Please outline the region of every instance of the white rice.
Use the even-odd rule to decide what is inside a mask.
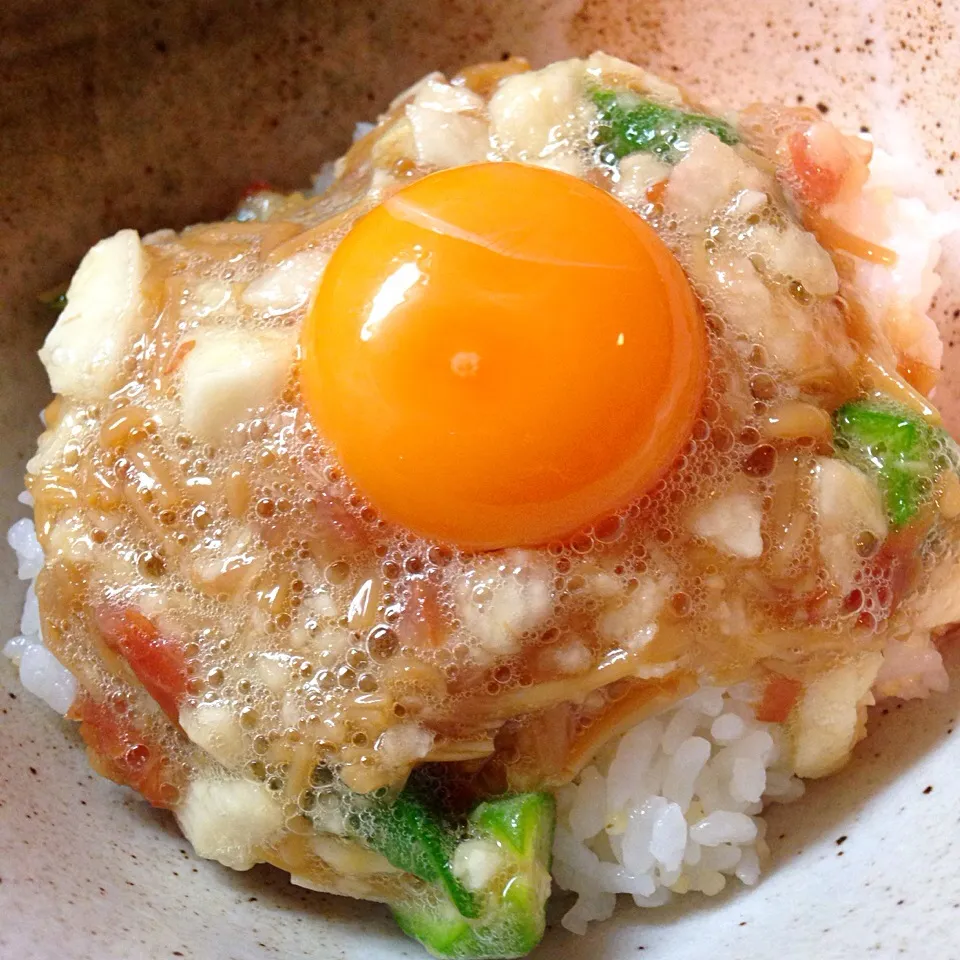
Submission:
[[[42,699],[59,714],[66,714],[77,692],[77,681],[43,644],[39,609],[33,581],[43,567],[44,555],[36,536],[32,519],[24,518],[15,522],[8,532],[7,539],[18,559],[18,578],[30,581],[20,622],[21,634],[7,641],[2,652],[19,666],[20,680],[25,689]]]
[[[14,523],[10,528],[7,535],[8,544],[15,553],[18,561],[18,577],[23,580],[33,580],[42,569],[44,557],[42,548],[36,536],[34,524],[30,518],[22,518]]]
[[[558,886],[578,893],[578,900],[561,921],[571,931],[583,934],[589,922],[610,917],[620,893],[630,895],[639,907],[664,905],[676,894],[696,891],[716,896],[733,877],[748,885],[756,884],[767,849],[764,839],[766,824],[759,815],[766,800],[786,802],[803,795],[803,783],[793,775],[782,727],[756,721],[751,703],[759,693],[748,684],[728,689],[703,688],[667,711],[634,727],[582,772],[577,782],[559,790],[553,873]]]
[[[937,268],[944,239],[960,230],[960,206],[943,195],[935,210],[918,193],[940,193],[926,183],[923,170],[907,155],[892,155],[876,147],[870,164],[869,178],[862,192],[848,201],[831,204],[828,216],[856,235],[890,249],[896,254],[896,263],[891,266],[856,260],[854,284],[864,307],[890,340],[896,352],[937,369],[942,361],[942,343],[936,323],[929,314],[934,296],[941,282]]]

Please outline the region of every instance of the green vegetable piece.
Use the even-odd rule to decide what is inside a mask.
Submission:
[[[547,877],[546,892],[541,899],[534,887],[522,882],[516,882],[506,888],[490,914],[479,921],[471,921],[462,917],[448,900],[435,900],[425,903],[419,901],[393,906],[394,917],[403,932],[421,942],[431,955],[442,960],[505,960],[527,956],[541,940],[545,924],[545,902],[550,889]]]
[[[458,836],[408,788],[391,802],[376,801],[372,807],[358,818],[358,832],[371,848],[382,854],[393,866],[410,873],[429,883],[439,884],[459,914],[465,917],[477,917],[480,910],[474,898],[452,873],[451,862]]]
[[[647,152],[668,163],[675,163],[686,149],[689,136],[697,129],[705,129],[729,145],[739,143],[739,137],[730,125],[719,119],[708,115],[686,112],[659,104],[631,93],[596,88],[590,95],[599,112],[598,122],[594,136],[600,162],[612,166],[625,156],[637,152]]]
[[[506,797],[482,803],[471,814],[470,821],[477,831],[490,836],[502,844],[509,845],[517,855],[531,861],[538,859],[548,862],[553,835],[554,798],[548,793],[526,793]]]
[[[438,958],[469,957],[480,957],[480,952],[469,952],[477,947],[469,921],[463,917],[449,900],[432,895],[426,900],[407,901],[392,905],[392,911],[397,924],[404,933],[424,945],[431,955]]]
[[[436,896],[393,905],[394,915],[403,931],[417,939],[436,957],[446,960],[496,960],[526,956],[539,942],[545,929],[545,906],[550,890],[549,864],[555,816],[555,805],[552,795],[529,792],[479,804],[468,820],[468,839],[485,841],[495,845],[503,860],[503,867],[477,896],[483,905],[479,918],[469,919],[462,916],[447,899]]]
[[[911,520],[932,491],[934,483],[942,470],[955,457],[953,447],[944,431],[933,427],[907,408],[893,403],[865,401],[855,401],[840,407],[834,415],[835,445],[838,455],[876,478],[883,494],[886,512],[892,526],[899,527]]]

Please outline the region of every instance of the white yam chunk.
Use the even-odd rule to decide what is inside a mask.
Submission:
[[[38,354],[48,373],[53,391],[84,402],[96,402],[106,397],[120,384],[122,360],[146,324],[146,312],[143,308],[142,282],[146,269],[146,260],[138,234],[134,230],[126,229],[96,244],[83,258],[67,290],[67,303]]]
[[[294,669],[298,662],[292,655],[276,652],[263,652],[258,655],[256,663],[258,672],[266,687],[276,696],[281,696],[289,686]]]
[[[181,829],[199,856],[217,861],[236,870],[247,870],[262,858],[261,852],[282,829],[284,824],[283,810],[264,785],[246,780],[201,778],[190,783],[176,815]]]
[[[443,167],[449,167],[483,161],[487,158],[489,147],[488,127],[484,120],[430,108],[414,103],[405,109],[413,128],[417,159],[422,163]]]
[[[615,196],[628,203],[646,200],[646,192],[656,184],[667,179],[670,173],[670,167],[649,154],[640,152],[622,158],[619,165],[619,178],[612,188]]]
[[[684,99],[680,89],[638,66],[598,50],[588,58],[586,65],[586,74],[602,85],[625,86],[637,92],[647,94],[660,103],[674,107],[684,107]]]
[[[440,74],[433,74],[426,77],[417,87],[413,102],[415,106],[447,113],[480,113],[484,107],[484,99],[465,86],[457,86],[444,82]]]
[[[82,408],[71,407],[63,410],[55,426],[44,431],[39,438],[36,454],[27,462],[26,469],[29,474],[38,474],[48,467],[53,466],[62,455],[68,443],[79,438],[83,432],[87,418]]]
[[[219,537],[205,538],[194,552],[195,558],[192,563],[192,578],[194,585],[209,595],[240,591],[260,571],[264,561],[262,553],[252,547],[253,532],[245,525],[226,529]]]
[[[929,578],[922,590],[918,591],[907,598],[904,605],[904,622],[909,623],[914,630],[924,630],[939,633],[947,626],[960,622],[960,591],[956,588],[960,580],[960,559],[953,558],[943,560],[930,571]]]
[[[555,63],[544,69],[511,76],[501,83],[488,105],[492,134],[505,158],[558,169],[575,174],[579,173],[582,165],[571,142],[574,133],[582,133],[586,126],[584,91],[584,66],[582,61],[574,59]]]
[[[746,635],[751,624],[748,616],[745,603],[742,597],[735,596],[727,600],[721,600],[716,607],[716,620],[718,628],[723,635],[734,637]]]
[[[420,90],[435,83],[445,83],[445,76],[436,70],[418,80],[413,84],[396,95],[388,106],[387,113],[392,113],[400,107],[412,102],[416,97]]]
[[[820,296],[831,296],[839,290],[839,280],[831,257],[812,234],[791,223],[783,231],[769,225],[761,225],[754,228],[752,252],[762,257],[767,271],[799,281],[809,293]]]
[[[807,685],[796,710],[794,728],[794,762],[796,776],[817,778],[829,775],[845,765],[853,747],[865,733],[866,707],[874,702],[870,691],[883,661],[881,653],[867,653],[854,661],[837,667]]]
[[[194,346],[185,357],[182,366],[181,397],[183,425],[186,430],[205,441],[218,442],[223,440],[227,432],[260,408],[266,407],[278,397],[286,382],[293,359],[295,332],[285,331],[245,330],[211,327],[197,331]]]
[[[727,206],[734,194],[745,188],[762,190],[764,186],[762,176],[755,168],[749,166],[733,149],[711,133],[701,130],[691,137],[689,150],[676,166],[668,182],[664,197],[665,208],[676,215],[698,220],[708,218],[716,211]]]
[[[248,285],[242,296],[243,302],[266,317],[278,316],[300,308],[307,304],[320,281],[330,256],[329,252],[315,247],[292,255],[266,271]]]
[[[320,833],[324,833],[345,836],[348,831],[339,797],[331,794],[323,794],[318,799],[313,812],[314,827]]]
[[[457,610],[464,627],[473,641],[473,657],[480,662],[489,662],[499,656],[510,656],[518,651],[522,635],[542,622],[553,609],[553,591],[549,572],[534,560],[533,554],[518,549],[501,560],[491,560],[476,567],[457,584]]]
[[[221,703],[201,703],[194,706],[188,706],[181,709],[179,715],[180,725],[189,739],[226,767],[233,767],[241,762],[244,750],[243,737],[236,712],[229,705]]]
[[[755,559],[762,554],[763,546],[760,530],[762,512],[759,500],[747,493],[733,493],[711,501],[694,514],[690,524],[692,531],[729,555],[746,559]]]
[[[919,631],[905,637],[888,639],[883,650],[884,660],[875,682],[874,691],[878,697],[895,697],[903,699],[925,698],[932,692],[945,693],[949,687],[949,677],[944,666],[942,657],[928,632]]]
[[[622,644],[632,652],[637,652],[653,639],[657,631],[657,619],[671,584],[668,578],[657,580],[651,577],[641,577],[636,587],[623,604],[604,613],[600,618],[598,625],[600,635],[605,639]]]
[[[435,735],[418,723],[401,723],[388,728],[380,735],[376,742],[376,750],[385,766],[396,768],[408,767],[427,756],[433,746]]]
[[[54,522],[49,530],[47,544],[47,555],[51,561],[58,561],[73,564],[80,564],[93,562],[98,552],[98,547],[91,535],[92,532],[83,512],[62,513]]]
[[[320,833],[313,837],[310,843],[313,852],[338,873],[348,877],[364,876],[401,873],[399,869],[393,866],[382,854],[364,847],[356,842],[336,835]]]
[[[814,494],[820,526],[820,551],[823,562],[832,579],[844,590],[852,589],[855,576],[861,565],[861,560],[857,552],[857,537],[863,533],[869,533],[881,540],[887,536],[887,523],[878,489],[875,483],[856,467],[832,458],[818,458],[814,476]]]
[[[172,241],[176,241],[177,236],[176,231],[170,228],[162,228],[143,235],[142,242],[145,246],[157,246],[165,244]]]
[[[311,870],[309,875],[292,873],[289,878],[292,885],[321,893],[328,893],[374,902],[389,902],[391,897],[380,882],[374,883],[362,875],[348,876],[326,871]]]
[[[791,224],[781,235],[773,266],[779,271],[799,281],[811,294],[819,296],[831,296],[837,293],[839,286],[839,279],[831,257],[811,233]]]
[[[801,334],[787,329],[785,338],[780,336],[783,324],[777,323],[774,314],[774,302],[768,289],[748,258],[737,253],[715,258],[712,264],[697,265],[694,269],[694,278],[705,285],[725,322],[740,333],[752,339],[759,339],[769,344],[770,353],[776,361],[782,362],[786,359],[788,368],[793,368],[790,362],[799,352],[795,342]]]
[[[727,209],[729,216],[747,217],[763,208],[769,201],[769,195],[762,190],[748,188],[739,191],[734,197]]]
[[[382,186],[394,181],[394,177],[386,168],[391,166],[398,160],[415,158],[417,154],[413,126],[409,119],[405,115],[388,124],[383,131],[378,133],[371,147],[370,161],[374,166],[370,189],[377,196],[382,196]]]
[[[571,637],[564,641],[549,646],[543,649],[536,658],[540,669],[549,674],[572,676],[586,672],[593,663],[593,655],[590,649],[577,637]]]
[[[237,309],[233,294],[233,285],[224,281],[208,279],[198,281],[185,291],[185,295],[181,302],[181,317],[190,320],[200,320],[210,316],[216,316],[222,319],[236,316]]]

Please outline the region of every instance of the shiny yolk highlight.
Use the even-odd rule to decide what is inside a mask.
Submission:
[[[539,544],[567,535],[637,497],[666,471],[687,438],[702,398],[706,352],[702,319],[686,278],[665,245],[642,219],[597,187],[556,171],[509,163],[489,163],[449,169],[415,181],[357,221],[329,261],[303,331],[302,389],[309,409],[352,481],[385,518],[426,537],[472,549]]]

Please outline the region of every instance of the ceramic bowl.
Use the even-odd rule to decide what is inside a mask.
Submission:
[[[636,0],[518,0],[354,0],[263,4],[245,0],[174,0],[154,5],[125,0],[7,0],[0,11],[0,217],[0,428],[3,440],[0,528],[24,513],[15,500],[49,392],[35,354],[51,318],[35,305],[37,293],[65,280],[86,246],[124,225],[146,230],[224,216],[246,184],[260,178],[292,189],[346,145],[355,119],[372,119],[394,93],[426,72],[513,53],[539,63],[600,48],[637,61],[711,99],[736,105],[763,98],[812,104],[843,126],[868,129],[882,146],[915,159],[917,190],[937,206],[960,184],[960,114],[957,110],[960,8],[949,0]],[[269,867],[238,874],[193,856],[171,819],[90,772],[74,731],[19,687],[9,661],[0,666],[0,958],[170,959],[424,957],[396,931],[383,908],[301,891]],[[849,768],[829,781],[813,784],[801,802],[769,812],[772,862],[758,887],[655,911],[628,908],[581,939],[553,924],[536,956],[543,960],[655,958],[839,958],[921,956],[943,959],[960,956],[960,830],[960,727],[954,732],[960,693],[874,710],[871,735]],[[960,358],[954,346],[960,312],[959,245],[948,243],[937,309],[946,342],[946,374],[937,396],[953,429],[960,427]],[[10,553],[0,555],[0,637],[14,634],[23,593]],[[959,691],[960,657],[947,655]]]

